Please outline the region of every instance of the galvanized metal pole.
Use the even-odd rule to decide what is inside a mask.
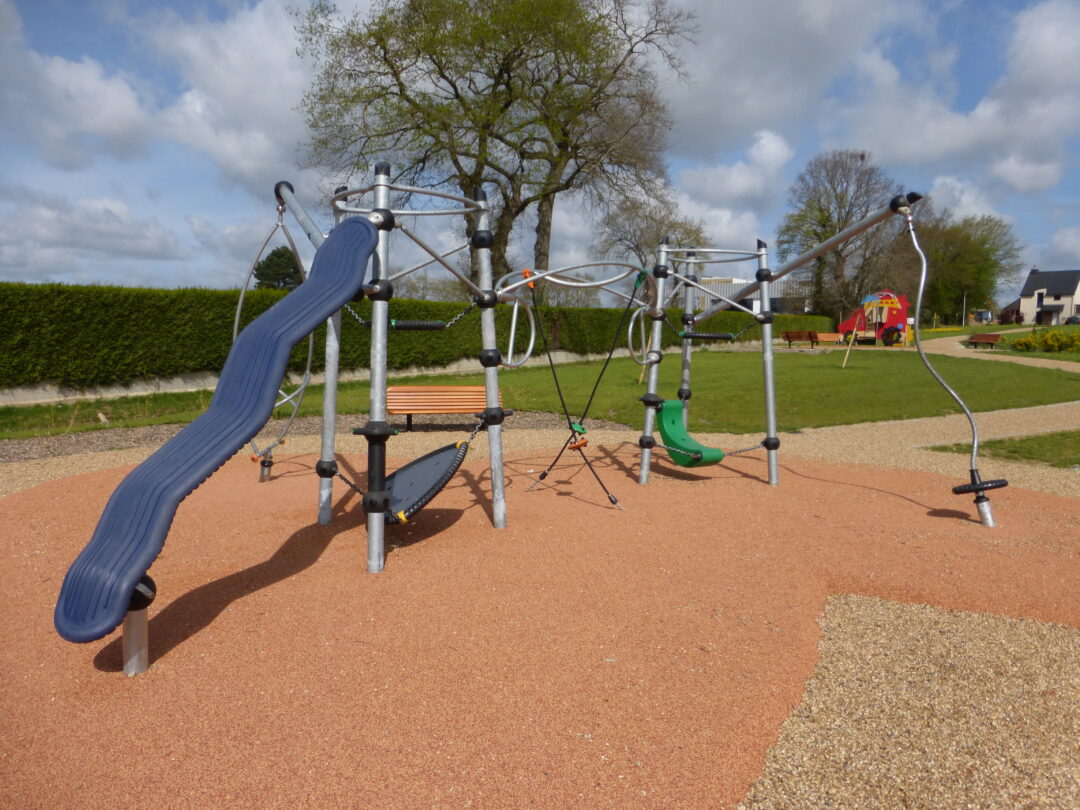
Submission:
[[[668,269],[667,261],[669,246],[663,242],[658,249],[657,262],[653,272],[656,282],[656,303],[654,311],[650,315],[652,320],[649,349],[646,355],[648,366],[646,394],[643,399],[645,406],[643,434],[640,441],[641,453],[639,476],[639,484],[646,485],[649,477],[652,447],[656,444],[653,435],[655,428],[657,394],[659,374],[659,365],[662,359],[662,332],[664,316],[663,306]]]
[[[320,474],[317,510],[317,520],[320,525],[330,525],[332,521],[333,477],[335,454],[336,419],[340,348],[340,331],[341,317],[339,312],[328,318],[325,348],[324,381],[320,458],[317,468]],[[291,184],[280,181],[275,187],[275,194],[284,204],[304,230],[310,242],[318,249],[325,240],[324,235],[304,208],[296,199]],[[344,216],[338,212],[335,216],[336,225]]]
[[[484,306],[481,310],[482,353],[480,358],[484,368],[486,407],[500,413],[498,366],[502,360],[497,345],[495,314],[493,306]],[[495,528],[506,528],[507,517],[502,439],[502,422],[498,424],[489,424],[486,429],[489,449],[489,463],[492,491],[492,520]],[[483,190],[477,189],[474,198],[485,207],[477,214],[476,227],[472,240],[477,261],[479,286],[485,291],[492,290],[494,285],[491,251],[492,235],[490,229],[490,218],[486,205],[487,198]]]
[[[689,401],[691,397],[691,365],[693,345],[691,339],[684,337],[682,341],[682,348],[680,385],[677,394],[682,403],[682,418],[684,427],[689,428]],[[690,329],[693,322],[697,303],[697,290],[693,285],[684,285],[682,328],[684,332]],[[699,281],[698,277],[691,273],[686,273],[686,279],[695,283]],[[691,259],[696,255],[692,252],[687,255]]]
[[[335,451],[337,399],[340,355],[341,314],[339,310],[328,319],[325,344],[324,383],[319,471],[336,469],[336,455]],[[319,477],[318,524],[323,525],[330,525],[332,521],[333,487],[333,475],[325,474]],[[335,212],[335,226],[344,218],[344,213]]]
[[[372,299],[371,326],[369,426],[378,429],[387,425],[386,394],[386,372],[389,318],[389,301],[377,295]],[[368,572],[377,573],[383,569],[385,560],[384,541],[386,503],[370,498],[366,501],[368,541]],[[383,497],[385,493],[385,475],[386,435],[378,436],[368,434],[368,492]],[[372,284],[388,284],[390,231],[380,228],[372,271]],[[390,164],[381,161],[375,168],[374,209],[388,211],[390,202]]]
[[[770,485],[776,486],[779,482],[778,468],[778,456],[779,440],[777,435],[776,416],[774,360],[772,341],[772,330],[773,314],[771,310],[771,285],[772,275],[768,268],[767,244],[763,241],[758,239],[758,269],[756,277],[760,285],[760,295],[762,322],[762,350],[766,420],[766,438],[764,445],[767,450],[768,474]]]

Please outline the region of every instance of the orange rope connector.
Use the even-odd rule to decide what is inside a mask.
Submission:
[[[523,278],[527,279],[531,277],[533,273],[530,269],[523,269],[522,272]],[[535,283],[530,281],[527,286],[531,289],[535,289]]]
[[[250,461],[254,463],[259,461],[259,456],[255,454],[250,455]]]
[[[588,438],[583,438],[568,445],[569,450],[578,450],[588,446]]]

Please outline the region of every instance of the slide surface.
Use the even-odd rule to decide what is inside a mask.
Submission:
[[[334,229],[317,252],[308,279],[244,329],[230,351],[208,409],[130,473],[111,495],[90,542],[75,560],[64,579],[53,620],[60,636],[71,642],[89,642],[105,636],[123,621],[133,589],[159,554],[179,503],[256,434],[271,416],[293,346],[346,304],[362,287],[369,258],[377,242],[377,230],[364,218],[348,218]]]

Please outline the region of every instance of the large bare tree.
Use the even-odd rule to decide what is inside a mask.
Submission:
[[[803,253],[885,206],[899,190],[897,183],[872,161],[869,153],[856,150],[837,150],[814,157],[789,189],[789,203],[792,209],[783,219],[778,230],[777,248],[781,260]],[[814,310],[838,317],[845,315],[881,283],[881,263],[877,260],[889,246],[899,224],[877,226],[843,242],[816,260],[807,271],[814,283]]]
[[[601,204],[611,192],[637,186],[645,195],[662,183],[665,169],[662,155],[669,120],[653,66],[664,63],[678,70],[677,46],[692,30],[692,17],[661,0],[384,0],[365,17],[342,18],[331,5],[319,1],[298,19],[302,49],[316,62],[316,80],[305,96],[304,109],[311,134],[310,159],[343,179],[381,158],[394,162],[400,178],[411,185],[448,186],[466,195],[480,187],[497,190],[492,200],[495,271],[509,271],[506,255],[514,225],[527,213],[535,214],[533,260],[536,267],[547,267],[556,195],[580,190]]]
[[[661,241],[666,238],[672,247],[709,247],[703,221],[683,216],[670,193],[665,190],[652,197],[634,195],[625,197],[607,210],[600,222],[596,238],[592,246],[593,255],[600,258],[632,259],[647,269]]]

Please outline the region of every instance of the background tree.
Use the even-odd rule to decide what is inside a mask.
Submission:
[[[1009,224],[1000,218],[984,215],[958,219],[947,209],[937,210],[929,197],[919,202],[916,215],[916,233],[928,260],[928,275],[924,294],[923,317],[928,322],[935,318],[947,323],[964,323],[964,310],[996,309],[994,298],[997,289],[1004,284],[1015,282],[1024,265],[1020,262],[1020,246]],[[888,250],[877,262],[897,292],[905,292],[912,302],[917,291],[920,265],[907,233],[899,233]]]
[[[880,167],[871,162],[869,153],[855,150],[838,150],[819,155],[812,159],[789,190],[789,202],[793,210],[784,217],[778,230],[777,248],[781,261],[801,254],[885,206],[899,190],[897,183]],[[892,225],[884,224],[843,242],[819,258],[804,273],[813,280],[813,311],[843,318],[866,296],[881,285],[883,267],[877,259],[887,249],[901,224],[898,219]]]
[[[255,284],[256,289],[272,289],[291,290],[297,287],[302,281],[296,257],[292,250],[286,246],[279,246],[266,255],[267,256],[257,263],[254,270]]]
[[[678,65],[674,48],[690,30],[691,16],[670,6],[667,0],[643,0],[640,7],[631,0],[385,0],[366,17],[342,20],[327,2],[316,3],[298,20],[303,50],[316,62],[316,81],[303,100],[311,137],[311,161],[339,175],[350,175],[381,158],[396,163],[399,178],[412,185],[448,186],[467,196],[480,186],[489,190],[493,213],[493,260],[497,276],[508,271],[507,248],[516,222],[528,212],[534,212],[533,266],[547,268],[555,195],[576,189],[601,200],[608,191],[638,185],[645,194],[664,177],[662,155],[669,116],[657,86],[653,64]]]
[[[620,199],[618,203],[607,210],[600,221],[597,234],[590,251],[597,258],[611,258],[631,260],[647,270],[655,258],[656,251],[662,239],[667,238],[672,247],[707,247],[709,240],[705,233],[703,221],[682,216],[676,203],[669,192],[665,191],[653,197],[634,195]]]

